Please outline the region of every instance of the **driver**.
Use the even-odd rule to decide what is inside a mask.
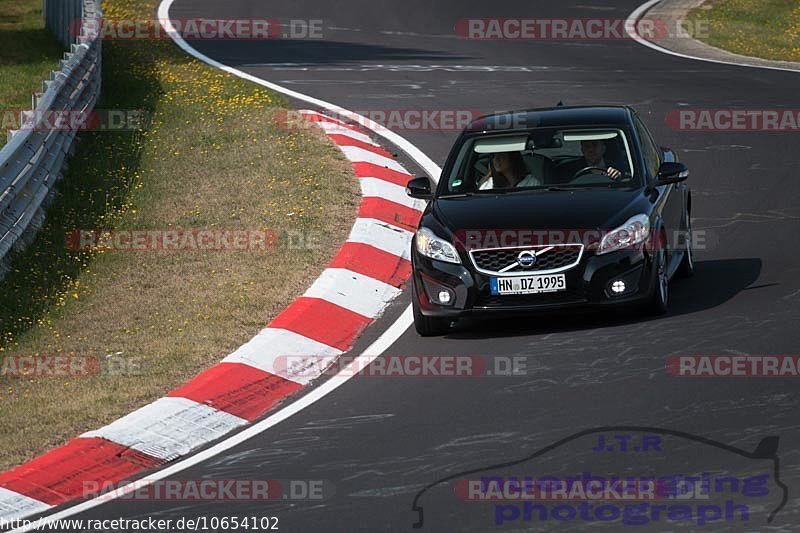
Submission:
[[[607,148],[606,142],[602,140],[585,140],[581,142],[581,149],[583,154],[583,158],[571,163],[562,166],[563,178],[570,179],[580,170],[587,167],[592,167],[604,169],[606,174],[612,179],[616,180],[623,176],[623,172],[612,166],[605,160],[605,156]]]

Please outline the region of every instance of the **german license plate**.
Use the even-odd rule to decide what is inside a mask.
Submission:
[[[491,295],[509,295],[532,294],[555,292],[566,290],[566,282],[564,274],[554,274],[552,275],[545,275],[521,277],[494,277],[490,278]]]

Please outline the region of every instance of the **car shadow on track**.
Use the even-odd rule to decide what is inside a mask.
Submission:
[[[691,279],[673,280],[670,286],[670,311],[663,317],[649,316],[639,309],[613,309],[593,311],[561,311],[538,315],[532,325],[531,316],[524,315],[503,319],[467,319],[460,321],[446,337],[457,339],[509,337],[546,333],[592,329],[658,320],[665,317],[678,316],[707,310],[723,304],[758,280],[762,267],[762,259],[753,258],[701,261],[695,263],[695,274]]]

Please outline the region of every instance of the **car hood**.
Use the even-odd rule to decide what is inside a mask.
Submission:
[[[438,198],[432,207],[433,214],[449,231],[470,230],[562,230],[566,229],[589,230],[601,229],[608,230],[615,228],[632,216],[642,213],[650,214],[652,202],[639,190],[588,190],[569,191],[530,191],[495,194],[478,194],[464,197]]]

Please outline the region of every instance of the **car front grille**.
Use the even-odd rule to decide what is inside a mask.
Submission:
[[[583,244],[564,244],[562,245],[526,247],[473,250],[469,252],[473,263],[478,270],[484,273],[500,275],[516,273],[536,273],[566,270],[575,266],[580,260],[583,250]],[[536,263],[529,267],[524,267],[518,264],[514,265],[519,255],[523,251],[533,252],[536,256]]]

